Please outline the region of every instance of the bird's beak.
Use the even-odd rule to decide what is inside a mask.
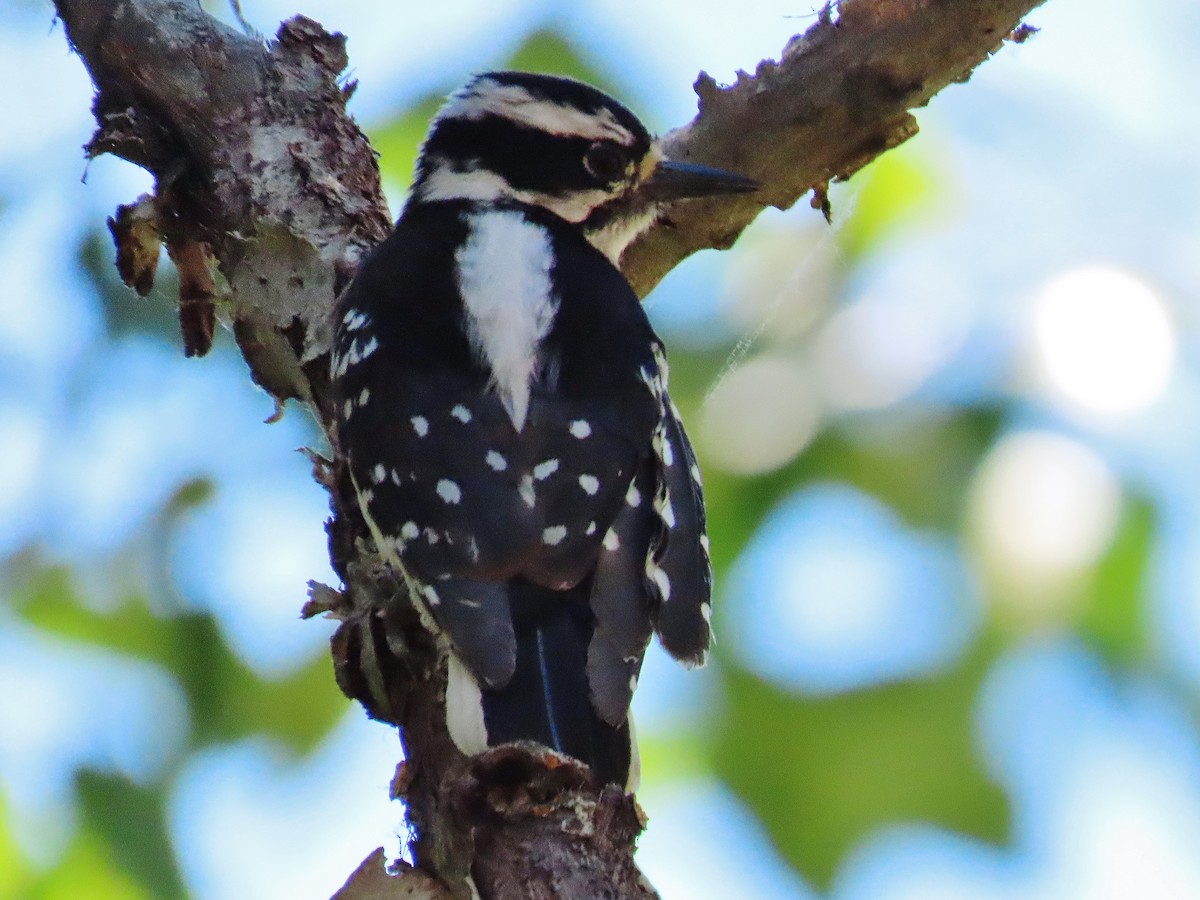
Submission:
[[[663,159],[658,162],[651,175],[641,186],[640,192],[646,199],[657,202],[731,194],[750,193],[758,189],[759,183],[753,179],[712,167]]]

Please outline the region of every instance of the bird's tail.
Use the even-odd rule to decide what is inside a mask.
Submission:
[[[509,599],[517,646],[515,671],[510,681],[501,688],[480,691],[488,745],[524,740],[537,742],[587,763],[600,783],[613,783],[630,790],[632,769],[636,769],[636,754],[629,719],[615,726],[599,718],[591,700],[587,669],[589,644],[593,631],[593,617],[589,607],[587,582],[569,591],[554,591],[521,581],[510,583]]]

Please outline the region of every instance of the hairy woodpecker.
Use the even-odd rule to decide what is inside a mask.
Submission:
[[[589,763],[597,780],[631,787],[638,767],[627,711],[652,631],[671,655],[689,667],[703,663],[710,641],[710,567],[699,469],[668,392],[665,354],[634,293],[616,266],[625,247],[652,223],[661,201],[753,190],[755,182],[726,172],[667,160],[640,121],[626,107],[592,87],[564,78],[515,72],[479,74],[448,100],[433,121],[420,153],[411,195],[391,235],[365,261],[337,304],[332,365],[339,442],[347,457],[362,510],[382,555],[403,573],[432,625],[449,641],[447,719],[454,742],[467,754],[513,740],[535,741]]]

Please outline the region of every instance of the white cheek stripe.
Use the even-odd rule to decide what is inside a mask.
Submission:
[[[583,192],[574,192],[562,197],[531,191],[518,190],[512,187],[498,174],[482,169],[461,172],[444,161],[433,158],[430,162],[430,169],[417,190],[417,195],[421,201],[428,202],[442,200],[470,200],[487,203],[503,200],[510,200],[547,209],[569,222],[579,222],[586,218],[595,207],[610,199],[610,195],[600,189]]]
[[[527,415],[531,383],[538,373],[538,351],[553,322],[558,307],[550,277],[553,258],[549,236],[543,227],[527,221],[520,212],[511,210],[489,210],[470,215],[468,239],[456,254],[459,287],[466,312],[466,333],[475,352],[491,371],[493,384],[517,432],[522,430]]]

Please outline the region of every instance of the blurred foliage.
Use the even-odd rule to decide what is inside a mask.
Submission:
[[[1078,624],[1079,633],[1113,664],[1126,664],[1136,662],[1146,654],[1148,647],[1142,600],[1144,580],[1156,524],[1153,508],[1143,499],[1133,497],[1128,499],[1116,534],[1108,551],[1095,568],[1086,591],[1086,599]]]
[[[25,893],[15,895],[33,900],[77,900],[85,897],[89,900],[141,900],[159,896],[170,899],[180,894],[156,895],[149,887],[150,879],[142,880],[141,873],[131,871],[123,867],[115,850],[101,835],[102,827],[91,827],[89,822],[81,828],[58,865],[29,885]],[[145,841],[155,843],[154,837],[139,834],[136,839],[138,843]],[[154,869],[160,868],[161,863],[155,862]]]
[[[760,817],[782,855],[807,876],[826,888],[841,860],[861,837],[890,822],[922,821],[998,842],[1007,830],[1007,807],[1000,790],[984,778],[972,744],[971,714],[977,691],[991,654],[980,648],[970,657],[935,678],[897,683],[825,698],[812,698],[786,692],[723,661],[721,672],[729,704],[714,746],[714,768]]]
[[[726,702],[713,708],[707,733],[654,733],[643,745],[646,771],[678,777],[713,773],[729,785],[762,821],[783,858],[824,887],[854,844],[887,822],[921,821],[1000,843],[1007,831],[1006,799],[984,774],[973,743],[972,712],[982,676],[1007,635],[992,626],[951,666],[928,677],[821,697],[788,692],[745,671],[719,652],[715,667]],[[146,583],[109,604],[96,603],[84,575],[28,549],[6,565],[8,603],[24,621],[47,634],[148,662],[170,674],[186,696],[191,727],[183,757],[215,744],[266,734],[300,754],[313,750],[346,707],[323,654],[284,678],[264,679],[237,656],[214,618]],[[992,403],[904,417],[859,415],[828,421],[801,455],[769,474],[741,479],[704,466],[718,584],[767,514],[797,488],[823,480],[849,484],[889,505],[907,524],[953,536],[961,532],[964,498],[977,465],[1004,425],[1009,411]],[[39,873],[18,850],[0,805],[0,896],[39,898],[174,897],[185,893],[165,827],[168,798],[184,759],[175,759],[156,782],[138,785],[111,773],[79,771],[75,783],[80,823],[57,865]],[[835,295],[880,244],[947,207],[941,169],[928,142],[912,141],[855,175],[853,197],[840,218]],[[1116,537],[1086,586],[1077,629],[1115,664],[1133,661],[1146,650],[1141,588],[1156,519],[1148,503],[1128,502]],[[138,299],[116,281],[108,237],[101,222],[80,249],[81,268],[91,276],[110,340],[134,330],[178,342],[172,274],[165,262],[154,295]],[[406,186],[428,121],[442,100],[443,92],[419,98],[391,119],[367,127],[390,185]],[[532,32],[510,57],[495,65],[566,74],[606,87],[610,79],[587,64],[562,36],[546,28]],[[735,352],[732,344],[694,352],[672,351],[672,394],[693,422],[715,377]],[[212,485],[201,478],[184,484],[148,526],[169,535],[179,515],[210,500]],[[800,339],[792,350],[802,357],[808,345]]]
[[[12,607],[31,624],[54,636],[87,643],[159,665],[171,672],[185,692],[192,715],[192,749],[258,734],[270,735],[298,751],[308,751],[327,733],[344,708],[344,699],[332,681],[332,666],[327,658],[319,657],[287,677],[265,681],[236,656],[224,639],[215,620],[208,613],[175,612],[165,615],[153,611],[146,597],[128,596],[111,608],[96,610],[76,589],[70,572],[58,566],[40,569],[28,584],[12,592]]]
[[[140,880],[150,896],[163,898],[182,897],[186,893],[167,834],[166,811],[167,793],[162,787],[144,788],[124,778],[85,770],[78,773],[77,787],[83,819],[94,825],[96,835],[104,841],[116,866]]]
[[[945,182],[947,166],[941,165],[928,137],[922,133],[922,140],[911,140],[886,153],[852,178],[853,190],[848,210],[834,210],[840,222],[837,234],[839,244],[851,264],[868,250],[877,249],[892,235],[931,220],[946,207],[949,187]]]

